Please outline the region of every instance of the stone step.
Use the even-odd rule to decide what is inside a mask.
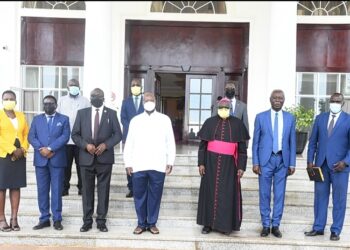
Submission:
[[[95,247],[107,247],[109,246],[131,248],[170,249],[253,249],[341,249],[345,249],[349,247],[350,241],[350,234],[344,232],[341,236],[340,241],[332,242],[329,239],[329,232],[323,236],[311,237],[305,237],[303,233],[305,227],[301,225],[297,231],[292,231],[287,227],[281,226],[283,237],[278,239],[271,235],[265,238],[259,237],[260,227],[256,222],[249,225],[246,222],[241,231],[235,232],[228,236],[223,235],[217,232],[213,232],[208,235],[201,234],[201,226],[196,226],[188,228],[159,227],[160,231],[160,235],[153,235],[148,232],[138,235],[131,234],[135,226],[126,227],[110,226],[108,233],[102,233],[97,230],[94,225],[93,229],[85,233],[79,233],[79,225],[74,225],[64,224],[64,230],[60,231],[53,230],[53,227],[35,231],[30,228],[24,227],[18,232],[0,233],[0,244],[12,244],[19,241],[23,244],[28,245],[49,245]]]

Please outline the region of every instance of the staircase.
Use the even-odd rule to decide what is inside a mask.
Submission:
[[[35,231],[31,228],[38,223],[39,212],[37,202],[35,174],[32,164],[33,154],[29,154],[27,162],[27,187],[22,189],[19,216],[20,232],[0,232],[0,244],[18,244],[40,246],[114,247],[125,248],[160,249],[270,249],[342,249],[350,249],[350,236],[349,207],[340,241],[334,242],[329,240],[330,233],[329,229],[332,218],[330,208],[325,236],[305,237],[303,232],[310,229],[313,221],[313,183],[309,181],[305,170],[306,164],[304,158],[297,158],[297,172],[288,178],[284,214],[280,228],[283,235],[281,239],[275,238],[272,234],[265,238],[259,236],[261,230],[258,195],[258,178],[251,171],[251,159],[249,159],[247,170],[242,180],[243,212],[243,219],[241,231],[235,232],[228,236],[213,232],[208,235],[201,235],[201,226],[196,224],[196,212],[200,179],[197,167],[197,154],[196,149],[177,155],[173,173],[166,178],[159,219],[157,226],[160,230],[160,235],[152,235],[149,231],[137,236],[132,233],[137,224],[137,220],[133,200],[125,197],[127,191],[125,172],[121,153],[116,153],[116,163],[114,167],[111,183],[110,202],[107,223],[109,233],[103,233],[97,230],[94,222],[93,229],[86,233],[81,234],[79,230],[82,224],[82,207],[81,196],[77,195],[75,166],[73,170],[70,192],[69,196],[63,197],[63,231],[55,231],[53,227]],[[9,198],[6,202],[6,214],[9,221],[10,207]]]

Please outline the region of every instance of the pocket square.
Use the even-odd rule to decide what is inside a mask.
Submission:
[[[57,127],[62,126],[62,123],[60,122],[58,122],[56,126],[59,126]]]

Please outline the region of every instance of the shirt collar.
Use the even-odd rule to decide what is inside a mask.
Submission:
[[[91,106],[93,112],[96,112],[96,109],[100,109],[98,110],[101,111],[104,109],[104,105],[100,106],[102,107],[97,108],[93,106]]]
[[[335,114],[333,114],[331,111],[329,116],[332,117],[334,115],[335,115],[335,118],[338,118],[342,112],[341,110],[340,112],[339,112]]]
[[[283,113],[282,109],[276,112],[276,111],[271,108],[271,112],[272,114],[276,114],[276,113],[280,115]]]
[[[49,115],[45,113],[46,118],[53,117],[55,117],[56,113],[57,112],[53,113],[55,114]]]

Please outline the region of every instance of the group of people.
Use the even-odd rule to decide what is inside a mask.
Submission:
[[[78,194],[82,195],[83,213],[83,224],[79,232],[87,232],[92,228],[94,209],[95,179],[97,179],[97,199],[96,220],[97,228],[102,232],[107,232],[106,219],[108,211],[111,175],[114,162],[114,146],[123,140],[124,150],[124,160],[129,190],[125,197],[133,197],[138,221],[133,233],[140,234],[147,230],[154,234],[159,234],[157,224],[165,177],[172,172],[176,151],[174,135],[170,118],[156,110],[155,95],[147,91],[142,95],[141,79],[133,79],[131,83],[131,96],[123,101],[121,111],[122,133],[116,111],[104,106],[104,92],[98,88],[91,91],[90,100],[80,95],[80,86],[78,80],[72,79],[67,84],[69,94],[58,101],[51,95],[45,96],[42,101],[44,113],[35,116],[29,129],[23,112],[15,111],[16,95],[11,89],[2,93],[3,108],[0,112],[0,231],[20,230],[17,217],[20,198],[20,188],[26,187],[26,156],[30,143],[34,150],[34,162],[37,185],[38,204],[40,212],[39,223],[32,228],[36,230],[51,226],[51,219],[55,230],[62,230],[62,196],[69,195],[72,162],[74,158],[77,169],[78,179]],[[243,216],[242,202],[241,179],[246,171],[248,142],[250,138],[246,104],[235,99],[235,83],[229,80],[225,86],[225,97],[218,100],[216,114],[206,120],[198,133],[200,141],[198,152],[198,167],[201,178],[198,204],[197,223],[203,226],[202,233],[207,234],[214,230],[226,234],[240,230]],[[273,90],[270,97],[271,109],[258,114],[255,119],[252,149],[253,172],[258,175],[259,185],[259,204],[262,226],[261,237],[267,237],[270,233],[279,238],[283,235],[279,228],[283,213],[287,177],[295,172],[296,154],[295,116],[282,110],[285,99],[283,90]],[[314,223],[311,231],[305,232],[306,236],[323,235],[327,219],[328,203],[331,187],[333,194],[333,223],[331,227],[331,240],[339,240],[345,216],[350,158],[350,115],[342,111],[344,96],[335,92],[330,99],[330,111],[317,116],[310,136],[307,158],[307,170],[312,174],[315,166],[321,167],[324,178],[324,182],[315,182]],[[10,189],[11,216],[9,225],[5,217],[6,189]],[[271,187],[273,194],[273,208],[271,209]]]
[[[197,224],[202,225],[202,234],[208,234],[213,230],[226,234],[240,230],[242,219],[242,198],[240,181],[246,169],[247,159],[247,152],[245,144],[249,138],[247,119],[243,118],[246,113],[246,106],[241,105],[241,111],[238,116],[235,110],[238,106],[238,100],[234,100],[234,84],[230,82],[225,85],[225,97],[218,100],[218,114],[206,120],[199,132],[200,143],[198,153],[198,166],[201,179],[198,205]],[[281,238],[282,234],[279,228],[283,214],[287,177],[294,174],[296,165],[296,142],[295,117],[282,109],[285,100],[284,91],[277,89],[272,91],[270,98],[271,109],[257,114],[255,119],[252,149],[252,171],[258,175],[259,189],[259,205],[262,227],[260,237],[267,237],[271,232],[276,238]],[[332,187],[333,209],[333,222],[330,229],[330,240],[339,240],[345,216],[350,165],[350,115],[341,110],[344,103],[344,96],[339,93],[334,93],[330,98],[329,112],[325,112],[318,115],[315,120],[309,141],[307,157],[307,171],[314,176],[314,167],[320,167],[325,181],[315,182],[314,207],[314,223],[311,231],[305,232],[305,236],[312,236],[323,235],[327,221],[327,215],[329,198]],[[273,194],[273,206],[271,209],[271,187]]]

